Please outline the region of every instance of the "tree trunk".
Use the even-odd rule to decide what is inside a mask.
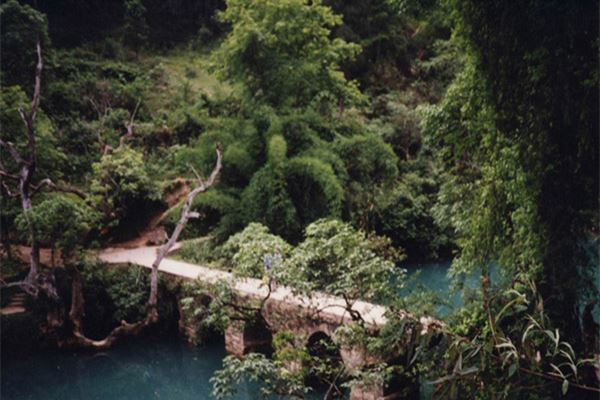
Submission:
[[[40,100],[41,82],[41,77],[43,66],[41,47],[39,40],[36,46],[38,60],[36,65],[34,90],[31,103],[31,108],[28,113],[19,108],[19,114],[27,130],[28,147],[28,153],[26,157],[22,157],[13,144],[0,139],[0,145],[5,147],[20,169],[18,177],[10,174],[2,168],[0,171],[3,176],[12,178],[18,181],[19,193],[21,201],[23,212],[28,223],[29,234],[31,243],[30,270],[28,275],[24,282],[23,289],[36,295],[34,288],[36,281],[40,271],[39,258],[39,244],[37,241],[35,227],[30,217],[32,206],[30,194],[32,179],[37,167],[37,150],[35,130],[35,121]]]
[[[217,158],[215,166],[208,179],[205,182],[202,178],[198,177],[198,186],[188,193],[186,201],[182,209],[181,216],[173,232],[166,243],[158,250],[156,258],[152,265],[151,280],[151,289],[148,304],[149,309],[156,309],[158,292],[158,271],[160,263],[177,241],[186,224],[190,218],[197,218],[198,214],[191,211],[194,199],[198,194],[206,191],[213,185],[222,167],[222,151],[217,143],[216,152]]]

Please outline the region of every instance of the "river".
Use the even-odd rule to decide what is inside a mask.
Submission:
[[[209,399],[212,387],[209,381],[215,370],[220,368],[225,353],[223,344],[219,343],[204,347],[195,347],[179,339],[167,338],[154,338],[124,342],[107,351],[94,353],[52,350],[42,351],[19,357],[2,358],[1,395],[2,400],[140,400],[155,399],[196,400]],[[256,385],[242,385],[237,400],[260,399]]]

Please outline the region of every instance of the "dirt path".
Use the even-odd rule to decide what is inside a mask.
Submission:
[[[113,245],[113,247],[127,248],[130,249],[162,243],[166,239],[167,235],[164,229],[159,225],[174,209],[178,207],[188,194],[189,190],[188,186],[182,178],[175,179],[175,189],[171,192],[166,193],[164,198],[169,208],[163,212],[158,213],[151,218],[146,228],[136,237]]]

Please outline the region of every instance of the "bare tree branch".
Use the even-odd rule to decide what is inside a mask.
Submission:
[[[2,139],[0,139],[0,146],[5,147],[11,156],[15,161],[18,164],[23,164],[25,161],[18,152],[15,147],[11,142],[5,141]]]
[[[143,320],[133,324],[130,324],[125,321],[121,321],[121,325],[113,329],[104,339],[98,340],[87,338],[83,332],[82,319],[85,313],[85,303],[83,295],[83,282],[79,271],[75,269],[73,277],[72,288],[72,295],[71,308],[69,314],[69,318],[73,325],[73,331],[72,344],[82,347],[86,347],[100,349],[110,348],[117,339],[126,335],[133,335],[138,333],[147,326],[154,322],[154,320],[149,313]]]
[[[159,250],[156,258],[152,265],[151,284],[151,291],[148,305],[150,309],[156,309],[157,299],[157,292],[158,270],[160,264],[162,260],[177,241],[180,234],[187,223],[191,215],[193,215],[191,210],[194,198],[199,194],[209,189],[214,183],[222,167],[222,153],[219,143],[216,146],[216,154],[217,158],[215,166],[207,180],[200,180],[198,186],[188,193],[186,201],[183,206],[180,219],[167,242]]]
[[[87,198],[86,194],[78,188],[68,185],[63,184],[59,185],[55,184],[50,178],[45,178],[36,185],[32,187],[31,196],[33,196],[38,192],[45,187],[48,187],[55,191],[68,193],[72,193],[84,200]]]
[[[2,186],[10,197],[17,197],[18,195],[17,193],[13,193],[7,184],[2,179],[1,184],[2,182]]]
[[[31,104],[31,111],[29,117],[30,123],[31,121],[32,125],[36,118],[41,96],[41,77],[43,66],[43,60],[41,46],[39,39],[36,45],[38,63],[37,61],[35,76],[34,92]]]
[[[141,101],[141,98],[137,103],[131,115],[129,122],[125,125],[126,127],[126,134],[121,137],[120,140],[119,147],[121,147],[125,145],[126,141],[130,139],[133,136],[135,124],[134,123],[135,117],[140,105]]]
[[[0,176],[4,178],[7,178],[15,180],[19,180],[19,176],[12,174],[9,173],[4,170],[0,164]]]

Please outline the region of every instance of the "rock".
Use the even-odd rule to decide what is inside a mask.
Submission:
[[[163,244],[168,240],[168,236],[164,228],[162,227],[158,227],[153,230],[154,231],[149,232],[148,237],[147,235],[146,245],[159,245]]]

